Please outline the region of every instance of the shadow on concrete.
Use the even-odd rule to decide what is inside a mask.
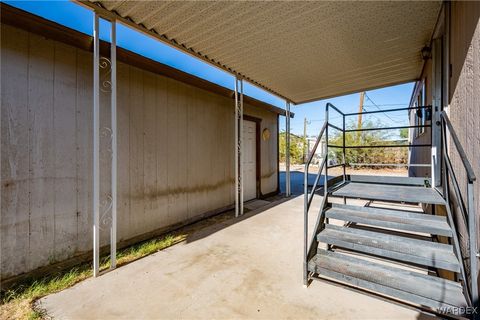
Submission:
[[[235,215],[235,211],[231,210],[220,214],[205,220],[198,223],[198,228],[193,232],[189,233],[186,239],[186,243],[190,243],[195,241],[200,240],[226,228],[243,221],[290,200],[294,199],[297,196],[293,195],[291,197],[287,198],[281,195],[278,195],[264,200],[271,202],[270,203],[254,210],[249,210],[245,208],[244,215],[236,218]],[[201,225],[203,221],[204,226]]]
[[[245,212],[243,216],[236,218],[234,210],[230,210],[228,211],[198,222],[193,225],[194,231],[189,233],[186,239],[187,244],[188,243],[199,240],[224,229],[230,226],[250,218],[267,210],[303,194],[304,188],[304,173],[301,171],[291,171],[291,188],[292,196],[288,198],[284,198],[285,192],[285,171],[281,171],[279,177],[281,194],[265,199],[271,203],[251,211],[245,208]],[[309,173],[308,178],[309,187],[311,187],[315,181],[316,173]],[[319,182],[319,186],[323,185],[324,176],[322,175]],[[322,192],[322,188],[318,188],[317,194]]]

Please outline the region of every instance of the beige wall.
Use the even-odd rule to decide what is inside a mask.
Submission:
[[[450,119],[477,177],[475,184],[475,207],[477,218],[477,227],[480,227],[480,105],[480,2],[451,2],[450,59],[452,67],[452,76],[449,83],[450,89],[450,105],[448,111]],[[466,199],[466,178],[462,163],[452,144],[449,145],[452,162],[464,199]],[[466,238],[461,237],[461,241],[465,252],[467,248]],[[461,226],[461,233],[466,235],[466,230]],[[480,233],[477,228],[477,238]]]
[[[91,230],[92,120],[92,58],[90,53],[2,24],[1,33],[1,100],[1,178],[2,182],[1,217],[1,279],[34,269],[91,250],[92,244]],[[197,217],[204,213],[231,205],[233,201],[234,116],[233,100],[119,62],[118,72],[118,240],[122,241],[154,230]],[[245,113],[262,119],[261,129],[268,128],[272,134],[267,141],[261,140],[261,156],[262,194],[277,191],[277,114],[246,105]],[[101,168],[108,173],[108,151],[101,153]],[[102,191],[104,195],[109,192],[105,187],[109,178],[108,174],[102,176]],[[108,230],[102,230],[102,243],[107,244]],[[101,108],[104,121],[109,116],[105,108]],[[102,151],[108,142],[106,135],[102,140]]]
[[[480,223],[480,186],[479,182],[480,176],[480,2],[462,2],[452,1],[450,9],[450,25],[449,62],[451,66],[451,76],[448,83],[449,89],[449,105],[446,109],[455,131],[471,165],[477,177],[477,181],[474,184],[475,210],[477,218],[477,236],[478,238]],[[467,181],[464,167],[452,141],[448,139],[449,153],[463,199],[467,202],[467,195],[466,191]],[[456,223],[460,236],[461,247],[465,257],[469,258],[468,245],[468,233],[466,224],[461,217],[458,207],[455,211]],[[430,158],[430,152],[414,150],[411,155],[411,162],[417,162]],[[431,64],[427,62],[422,76],[429,80],[432,74]],[[422,176],[430,173],[419,168],[409,170],[410,174],[416,176]],[[422,143],[422,137],[413,140],[414,143]],[[427,85],[429,91],[432,85]],[[431,102],[431,95],[427,95]],[[410,121],[413,123],[413,116]],[[456,200],[453,196],[452,201]]]
[[[420,80],[415,86],[415,90],[419,89],[421,81],[424,81],[425,85],[425,93],[426,105],[432,105],[432,86],[431,82],[432,72],[432,64],[431,60],[427,60],[424,66]],[[414,147],[409,149],[409,164],[431,164],[431,149],[428,147]],[[409,133],[409,139],[412,144],[431,144],[431,128],[425,128],[424,132],[417,135],[419,128],[410,128]],[[431,171],[430,167],[409,167],[409,176],[420,177],[431,177]],[[409,114],[409,121],[411,125],[415,124],[416,113],[413,109]],[[426,124],[430,124],[432,122],[427,120]]]

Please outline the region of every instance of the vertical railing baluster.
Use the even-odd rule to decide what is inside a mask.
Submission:
[[[324,205],[327,205],[328,197],[328,168],[329,164],[328,157],[329,152],[328,151],[328,141],[329,119],[329,105],[327,102],[325,113],[325,121],[326,125],[325,134],[325,160],[326,158],[325,165],[324,187],[324,202],[323,200]],[[329,219],[325,217],[325,224],[329,224]],[[320,208],[320,214],[323,214],[323,208]],[[327,249],[330,250],[330,246],[331,245],[327,244]]]
[[[100,132],[99,128],[100,124],[100,97],[99,93],[100,87],[100,75],[99,71],[100,57],[99,17],[98,13],[94,13],[93,25],[94,27],[93,48],[93,101],[93,180],[92,193],[93,228],[93,274],[95,278],[99,275],[100,245],[100,233],[99,229],[100,221]]]
[[[345,129],[346,131],[346,126],[345,122],[346,122],[344,113],[342,116],[343,116],[343,182],[345,185],[346,181],[346,147],[345,149],[346,143],[346,134]],[[346,204],[346,198],[344,195],[343,199],[343,203]]]
[[[346,143],[346,139],[345,135],[346,135],[345,129],[346,131],[345,119],[345,115],[343,115],[343,132],[342,130],[343,136],[343,173],[343,183],[345,183],[346,179],[346,149],[345,147]]]
[[[308,251],[308,205],[309,201],[308,182],[308,173],[309,161],[305,162],[304,179],[304,254],[303,273],[304,285],[307,286],[308,284],[308,269],[307,263],[308,263],[307,259]],[[313,193],[312,196],[313,198]]]

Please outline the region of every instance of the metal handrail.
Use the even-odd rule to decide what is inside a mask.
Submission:
[[[429,106],[408,107],[383,110],[381,110],[369,111],[353,113],[347,113],[343,115],[347,116],[351,116],[363,114],[362,115],[368,114],[383,113],[387,112],[404,111],[408,110],[427,109],[433,107],[429,105]]]
[[[423,147],[430,147],[433,145],[429,144],[400,144],[398,145],[394,144],[390,144],[388,145],[368,145],[350,146],[332,145],[328,145],[328,147],[337,148],[357,149],[378,148],[389,148],[404,147],[408,148]]]
[[[391,130],[405,129],[416,128],[429,128],[432,126],[429,124],[425,125],[417,125],[407,126],[387,127],[365,128],[349,129],[345,130],[345,132],[355,132],[372,131]]]
[[[306,164],[306,165],[310,165],[310,164],[317,149],[320,141],[326,128],[327,125],[326,121],[321,129],[314,146],[312,150],[307,159]]]
[[[474,182],[476,179],[473,169],[470,163],[467,158],[466,154],[450,121],[446,112],[442,110],[441,116],[440,114],[442,120],[443,120],[446,125],[454,143],[454,145],[457,150],[462,161],[462,162],[467,174],[467,178],[469,182]]]
[[[321,202],[319,215],[317,216],[315,230],[317,230],[323,223],[322,212],[327,201],[328,193],[328,127],[332,127],[342,132],[344,136],[343,143],[343,149],[345,146],[345,114],[342,112],[331,103],[327,103],[325,113],[325,121],[321,129],[314,145],[305,163],[304,178],[304,284],[308,285],[308,268],[307,263],[312,249],[315,245],[316,238],[315,231],[309,244],[308,240],[308,213],[323,171],[325,169],[324,178],[324,195]],[[326,144],[325,154],[319,168],[315,181],[310,192],[308,190],[308,177],[310,164],[323,136],[325,136]],[[333,109],[342,115],[343,119],[343,129],[329,123],[329,108]],[[345,155],[341,165],[344,167],[344,181],[345,179]]]
[[[309,155],[305,164],[304,177],[304,263],[303,267],[304,271],[304,285],[308,285],[308,268],[307,264],[308,260],[308,253],[310,249],[308,242],[308,212],[315,193],[316,187],[319,181],[324,167],[328,157],[326,153],[321,165],[319,165],[319,168],[311,194],[308,191],[308,170],[314,155],[323,136],[327,129],[328,123],[326,120],[321,129],[314,146],[311,151]],[[325,196],[326,191],[324,191]]]
[[[332,104],[331,103],[327,103],[326,105],[326,109],[328,112],[328,108],[332,108],[333,109],[339,113],[343,116],[348,115],[346,114],[341,111],[336,107]]]
[[[479,255],[477,247],[477,225],[474,200],[474,182],[476,178],[471,165],[452,125],[445,111],[440,114],[442,128],[442,144],[443,148],[442,152],[443,162],[445,163],[444,174],[444,194],[447,204],[447,213],[452,230],[454,232],[455,248],[461,262],[462,277],[464,278],[464,284],[465,290],[472,303],[478,303],[479,299],[479,291],[477,283],[478,271],[478,260]],[[456,234],[455,221],[453,221],[453,217],[450,206],[451,202],[450,198],[449,181],[453,183],[453,191],[464,222],[467,226],[468,232],[470,263],[470,281],[469,286],[465,271],[465,261],[459,245],[458,234]],[[460,157],[467,176],[467,200],[466,204],[460,191],[460,187],[447,151],[447,127],[456,149]]]
[[[327,157],[324,157],[324,158],[320,166],[319,167],[318,173],[315,180],[314,185],[313,183],[312,189],[308,195],[308,203],[307,210],[308,210],[310,206],[313,199],[314,194],[319,181],[321,176],[321,172],[322,172],[324,167],[326,163]],[[306,175],[307,177],[307,185],[308,183],[308,175]],[[308,185],[307,188],[308,190]]]
[[[447,218],[452,229],[454,249],[460,261],[460,273],[463,280],[463,284],[467,299],[471,304],[479,301],[479,295],[477,283],[478,271],[477,265],[479,254],[477,248],[477,224],[474,205],[474,187],[473,183],[476,179],[473,169],[445,111],[440,114],[441,122],[436,124],[441,124],[442,144],[443,149],[440,154],[445,165],[444,170],[444,197],[446,201]],[[346,130],[344,118],[361,113],[344,113],[330,103],[326,103],[325,122],[309,155],[305,164],[304,187],[304,282],[307,286],[309,279],[307,262],[315,253],[316,235],[329,220],[322,213],[328,203],[328,168],[342,165],[344,184],[346,179],[346,172],[345,149],[350,148],[395,147],[423,147],[432,146],[432,141],[430,144],[402,145],[345,146],[345,132],[407,128],[432,127],[432,125],[404,126],[400,127],[356,129]],[[453,190],[463,218],[468,227],[470,251],[470,284],[466,276],[464,259],[460,249],[459,240],[450,204],[449,179],[453,184]],[[467,177],[467,201],[465,202],[460,192],[460,188],[447,151],[446,135],[447,129],[461,158]],[[324,187],[324,192],[311,241],[308,243],[308,213],[323,170],[325,170]],[[319,169],[311,192],[308,191],[308,170],[322,137],[325,136],[326,144],[325,155]],[[328,166],[328,148],[343,148],[343,164]],[[343,132],[343,145],[328,145],[328,131],[329,126]],[[329,123],[329,108],[333,109],[343,116],[343,129]],[[383,112],[431,108],[431,106],[420,106],[377,111],[365,112],[361,114],[369,114]]]

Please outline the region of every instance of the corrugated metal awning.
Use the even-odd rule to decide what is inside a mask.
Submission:
[[[155,35],[171,44],[235,73],[295,103],[300,103],[338,95],[416,80],[420,76],[422,65],[420,50],[430,40],[441,5],[441,1],[376,2],[272,2],[212,1],[125,1],[93,1],[122,18],[124,22]]]

